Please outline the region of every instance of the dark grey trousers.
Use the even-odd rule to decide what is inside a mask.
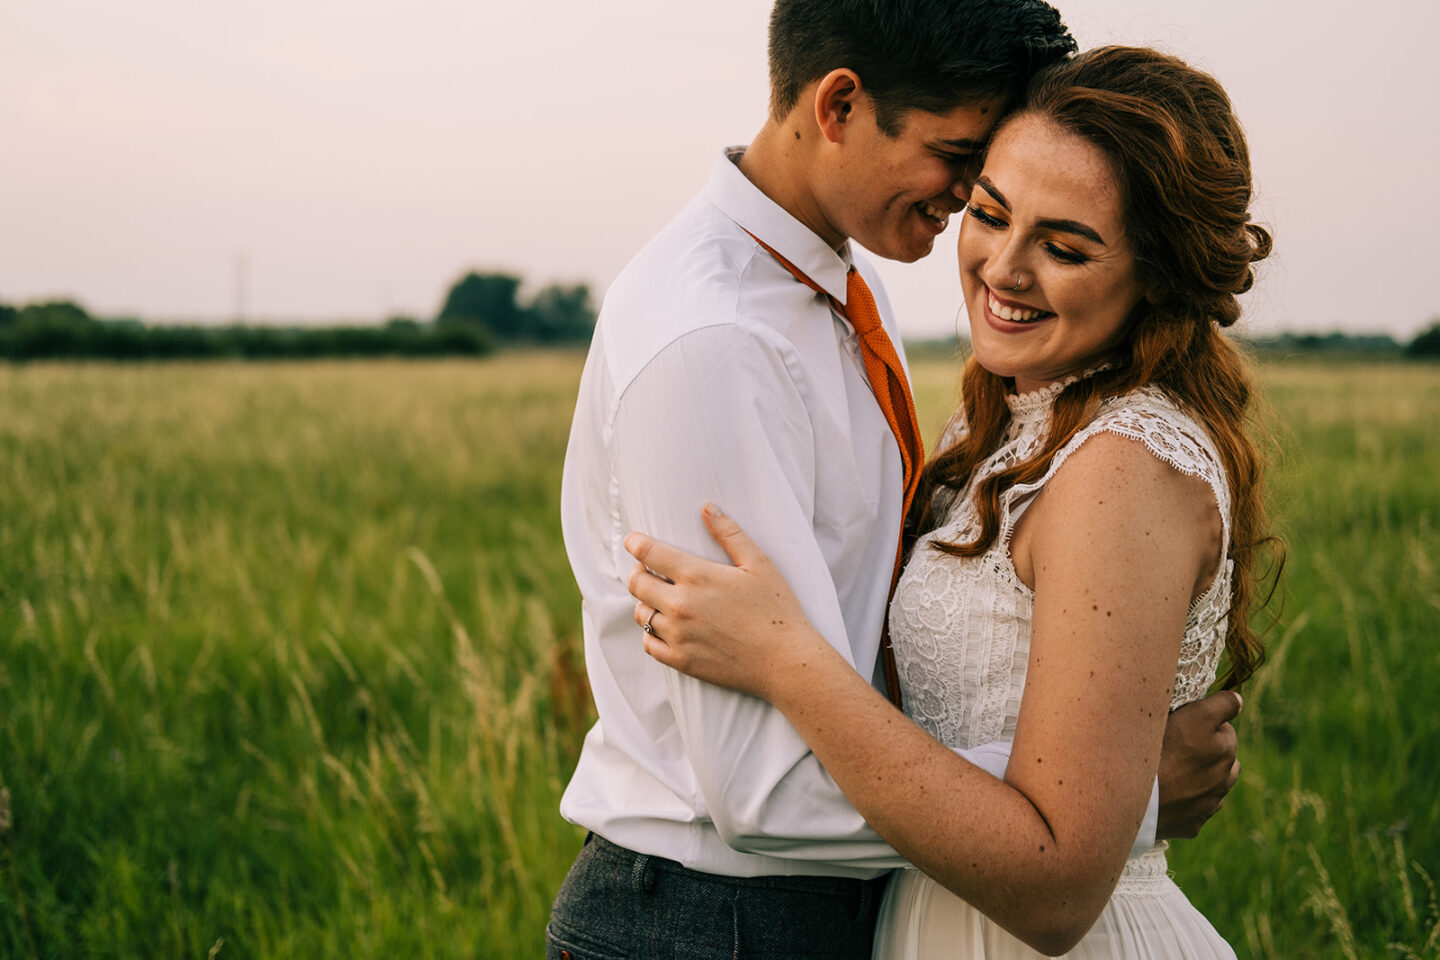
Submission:
[[[826,957],[832,960],[868,960],[885,877],[867,881],[846,878],[774,876],[747,878],[726,877],[692,871],[670,860],[638,854],[591,833],[559,892],[547,931],[547,960],[718,960],[736,958]]]

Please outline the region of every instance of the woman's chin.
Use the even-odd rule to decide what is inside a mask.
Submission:
[[[972,332],[972,347],[973,357],[980,367],[990,374],[1004,378],[1013,378],[1017,372],[1016,368],[1023,365],[1017,364],[1013,358],[1006,358],[997,351],[987,348],[983,338],[975,337]]]

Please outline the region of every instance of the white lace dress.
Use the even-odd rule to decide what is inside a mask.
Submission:
[[[962,559],[943,554],[927,544],[937,538],[952,542],[971,539],[979,529],[970,489],[954,499],[946,522],[918,543],[899,581],[889,614],[906,713],[945,745],[962,748],[1013,740],[1028,663],[1033,593],[1017,576],[1009,554],[1010,536],[1020,515],[1069,455],[1095,434],[1106,431],[1142,442],[1152,454],[1186,474],[1206,479],[1215,493],[1228,549],[1230,498],[1223,468],[1207,432],[1157,388],[1146,388],[1106,402],[1088,425],[1056,455],[1046,475],[1036,483],[1010,488],[1002,498],[1002,530],[993,547],[982,556]],[[1119,958],[1233,958],[1235,954],[1168,876],[1163,842],[1127,864],[1111,900],[1090,933],[1066,957],[1088,960]],[[914,869],[895,873],[882,908],[874,954],[876,960],[1029,958],[1041,956],[962,900]],[[1213,681],[1225,633],[1231,574],[1229,561],[1223,561],[1213,584],[1189,609],[1171,707],[1200,698]],[[1029,457],[1044,440],[1054,399],[1070,380],[1010,399],[1012,421],[1001,447],[979,468],[972,483]],[[953,438],[966,428],[958,422],[946,434]]]

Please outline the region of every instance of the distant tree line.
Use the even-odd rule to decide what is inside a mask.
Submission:
[[[14,360],[99,358],[125,360],[230,358],[247,359],[394,356],[480,355],[491,351],[493,343],[483,330],[420,324],[400,317],[379,326],[285,327],[250,325],[148,325],[136,320],[103,320],[90,316],[81,306],[70,301],[49,301],[17,308],[0,305],[0,356]]]
[[[252,359],[403,356],[484,355],[500,344],[556,344],[588,341],[595,319],[589,288],[585,284],[546,286],[524,304],[518,298],[521,278],[508,274],[466,273],[449,289],[439,314],[429,323],[407,317],[392,317],[382,325],[283,327],[260,325],[150,325],[134,319],[102,319],[91,316],[81,305],[66,299],[15,306],[0,304],[0,357],[15,360],[98,358],[126,360],[227,358]]]
[[[1440,357],[1440,319],[1438,319],[1413,339],[1406,348],[1406,353],[1411,356],[1422,357]]]
[[[450,287],[436,317],[429,322],[407,317],[393,317],[380,326],[281,327],[257,325],[150,325],[134,319],[98,319],[69,299],[39,302],[16,307],[0,303],[0,358],[19,360],[61,358],[158,359],[207,358],[260,359],[338,357],[484,355],[499,345],[543,345],[587,342],[593,330],[596,312],[588,285],[547,285],[526,301],[519,298],[522,279],[514,274],[467,272]],[[1250,342],[1262,352],[1357,356],[1404,355],[1417,358],[1440,357],[1440,321],[1440,317],[1404,346],[1388,335],[1289,333]]]
[[[1418,358],[1440,356],[1440,317],[1427,328],[1406,344],[1402,344],[1389,335],[1379,334],[1348,334],[1339,332],[1298,334],[1286,333],[1276,337],[1251,340],[1252,345],[1263,352],[1316,354],[1343,357],[1380,357],[1386,355],[1401,355]]]
[[[595,313],[589,288],[586,284],[546,286],[527,302],[522,303],[518,297],[521,278],[512,274],[470,272],[461,277],[449,290],[436,320],[437,324],[452,324],[481,327],[501,342],[538,344],[588,342],[594,327]]]

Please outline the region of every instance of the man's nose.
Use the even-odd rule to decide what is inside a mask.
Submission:
[[[966,165],[961,174],[952,184],[951,189],[952,194],[963,204],[968,204],[977,178],[980,172],[978,163]]]

